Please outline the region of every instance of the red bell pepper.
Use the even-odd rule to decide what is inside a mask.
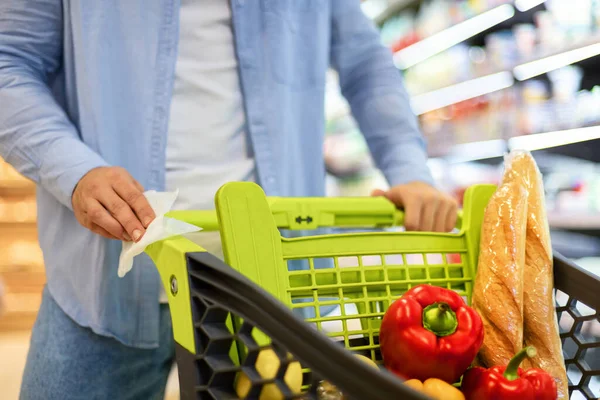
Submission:
[[[514,356],[506,367],[498,366],[487,369],[476,367],[472,368],[465,373],[462,383],[462,389],[467,400],[545,400],[556,400],[558,396],[556,382],[551,375],[540,369],[531,369],[523,371],[519,366],[525,358],[536,356],[536,349],[530,346],[523,349]]]
[[[380,348],[386,368],[404,379],[417,379],[421,381],[431,378],[437,378],[450,383],[456,382],[472,363],[483,342],[483,325],[479,314],[473,309],[468,307],[460,295],[451,290],[429,285],[418,285],[409,290],[391,305],[384,316],[380,330]]]

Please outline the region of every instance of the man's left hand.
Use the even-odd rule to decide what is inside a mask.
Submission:
[[[384,196],[405,212],[404,225],[408,231],[422,231],[449,232],[454,228],[456,223],[458,206],[456,201],[450,196],[423,182],[411,182],[411,183],[395,186],[387,191],[376,190],[371,194],[374,196]]]

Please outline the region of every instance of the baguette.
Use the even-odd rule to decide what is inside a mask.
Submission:
[[[500,186],[491,199],[485,211],[482,232],[478,269],[474,283],[472,304],[481,316],[485,332],[483,344],[479,354],[479,363],[488,367],[507,364],[514,355],[523,347],[523,278],[525,259],[525,246],[527,203],[527,195],[526,188],[518,182],[509,182]]]
[[[534,346],[537,350],[537,356],[529,360],[533,367],[543,369],[554,377],[557,384],[558,396],[560,400],[569,398],[568,383],[555,309],[555,303],[553,293],[553,261],[549,230],[546,211],[542,177],[532,156],[526,152],[516,152],[510,154],[506,161],[507,166],[504,178],[504,183],[520,183],[526,186],[528,194],[527,219],[524,282],[524,346]]]

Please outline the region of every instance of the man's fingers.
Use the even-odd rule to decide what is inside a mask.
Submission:
[[[148,227],[155,217],[155,214],[149,203],[141,190],[138,189],[135,180],[134,183],[130,183],[122,182],[113,186],[116,192],[129,206],[133,210],[137,217],[142,223],[144,228]]]
[[[120,239],[111,234],[106,230],[98,225],[92,223],[89,229],[93,232],[102,236],[106,238],[116,240],[120,240]]]
[[[448,229],[448,223],[450,222],[449,218],[452,211],[452,203],[449,201],[443,201],[439,206],[435,215],[434,220],[434,224],[433,231],[438,232],[448,232],[452,230],[453,226]],[[456,214],[456,212],[453,213]]]
[[[421,224],[422,207],[422,203],[419,201],[412,200],[407,202],[404,206],[404,211],[405,215],[404,220],[404,225],[407,231],[418,231]]]
[[[111,192],[104,195],[100,200],[101,203],[122,226],[131,238],[136,242],[143,236],[145,230],[141,222],[128,204],[115,192],[111,190]]]
[[[439,203],[438,199],[432,198],[425,201],[422,207],[421,219],[419,229],[420,231],[429,232],[433,231],[435,220],[436,213],[438,209]]]
[[[145,190],[143,186],[143,185],[140,184],[137,180],[133,179],[133,182],[135,186],[139,191],[143,193]]]
[[[457,202],[452,199],[451,201],[450,199],[450,205],[449,210],[447,214],[446,220],[445,231],[448,232],[452,231],[456,226],[456,224],[458,217],[458,206]]]
[[[120,240],[124,240],[126,232],[124,231],[122,226],[100,203],[95,200],[90,200],[86,209],[86,217],[87,221],[86,225],[90,230],[94,226],[98,226],[114,237]]]
[[[371,194],[372,197],[379,197],[386,196],[386,192],[380,189],[376,189],[372,191]]]

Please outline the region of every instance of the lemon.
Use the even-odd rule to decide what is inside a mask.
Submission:
[[[379,370],[379,366],[371,359],[365,356],[359,354],[355,354],[355,356],[367,364],[378,370]]]
[[[260,351],[256,361],[255,367],[260,376],[264,379],[272,379],[276,376],[281,364],[279,359],[273,349],[268,348]],[[295,361],[290,363],[284,376],[284,381],[287,385],[293,394],[298,394],[301,392],[302,380],[302,370],[299,362]],[[265,384],[259,396],[259,400],[283,400],[284,396],[275,383]],[[252,385],[250,380],[245,373],[240,372],[237,379],[236,386],[236,394],[242,399],[246,397],[250,391]]]

